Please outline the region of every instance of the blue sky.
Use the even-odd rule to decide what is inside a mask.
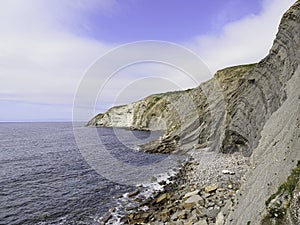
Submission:
[[[130,42],[146,40],[157,40],[171,42],[184,46],[197,54],[207,66],[213,75],[216,70],[229,66],[247,63],[257,62],[267,54],[275,37],[281,16],[292,4],[295,0],[255,0],[251,1],[239,0],[191,0],[187,1],[179,0],[126,0],[122,1],[112,0],[2,0],[0,4],[0,108],[0,121],[68,121],[72,119],[72,105],[77,88],[90,65],[97,59],[108,51],[119,46]],[[95,112],[103,111],[115,104],[116,93],[123,98],[118,103],[126,103],[140,99],[152,93],[189,88],[196,86],[188,80],[183,79],[183,74],[175,69],[160,65],[148,64],[142,65],[136,65],[118,72],[115,79],[104,91],[102,98],[95,107]],[[127,87],[126,93],[120,93],[119,89]],[[143,79],[152,75],[156,77],[148,80]],[[159,77],[164,78],[164,83],[158,82]],[[165,82],[166,76],[171,82]],[[206,76],[203,81],[210,78]]]
[[[103,41],[120,43],[151,39],[156,40],[163,40],[177,42],[181,43],[189,40],[193,37],[203,34],[210,33],[220,33],[224,25],[230,22],[238,20],[250,14],[258,14],[262,9],[261,0],[246,1],[242,0],[232,0],[228,1],[212,0],[208,1],[202,0],[191,0],[187,1],[179,0],[138,0],[134,1],[117,1],[122,4],[111,5],[111,10],[106,13],[101,13],[97,10],[93,10],[83,13],[79,21],[67,21],[68,25],[72,24],[71,29],[81,34],[98,39]]]

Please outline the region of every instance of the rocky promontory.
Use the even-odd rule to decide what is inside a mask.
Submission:
[[[185,153],[192,159],[185,168],[185,172],[173,185],[167,185],[164,191],[147,200],[147,210],[138,207],[128,212],[121,222],[131,224],[204,224],[299,224],[300,218],[299,205],[299,174],[297,164],[300,158],[300,1],[298,0],[283,16],[273,45],[268,55],[258,63],[227,68],[217,72],[212,79],[192,89],[153,95],[129,105],[113,107],[105,113],[98,115],[88,122],[88,126],[120,127],[143,130],[164,130],[163,136],[159,139],[141,146],[142,150],[153,153]]]

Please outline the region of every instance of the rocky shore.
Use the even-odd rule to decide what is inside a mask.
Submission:
[[[138,195],[140,190],[127,194],[133,201],[139,202],[138,206],[133,208],[129,208],[126,215],[121,217],[118,224],[168,224],[173,225],[197,224],[195,225],[216,224],[220,225],[224,223],[224,218],[228,213],[224,208],[228,203],[235,204],[234,198],[237,194],[243,177],[249,166],[249,158],[237,153],[230,155],[217,154],[212,152],[207,152],[207,148],[200,151],[190,152],[189,160],[185,162],[179,170],[175,177],[170,178],[171,183],[161,182],[164,187],[161,191],[157,192],[149,198],[144,198]],[[111,220],[112,216],[109,212],[102,220],[102,224],[114,224]],[[111,213],[115,211],[112,208]],[[201,155],[201,159],[197,158]]]

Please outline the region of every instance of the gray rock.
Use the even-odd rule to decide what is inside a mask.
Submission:
[[[184,208],[189,209],[195,208],[196,206],[200,206],[204,205],[204,199],[199,196],[200,195],[192,195],[194,196],[190,196],[187,200],[185,200],[183,204]]]
[[[193,224],[196,225],[207,225],[207,224],[206,220],[203,220],[199,221]]]
[[[194,190],[196,191],[189,192],[184,195],[183,200],[185,200],[192,196],[197,195],[199,194],[200,190]]]
[[[225,221],[225,220],[224,216],[222,212],[219,212],[219,213],[216,218],[216,222],[215,225],[223,225]]]

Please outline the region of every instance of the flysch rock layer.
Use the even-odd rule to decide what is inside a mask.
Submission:
[[[300,157],[300,69],[299,65],[300,57],[300,3],[298,0],[293,7],[285,13],[281,22],[279,31],[270,54],[267,58],[271,58],[271,65],[274,65],[280,73],[276,74],[273,69],[266,78],[276,75],[281,83],[282,88],[284,88],[286,96],[284,101],[278,110],[274,112],[264,124],[261,132],[258,146],[253,149],[253,153],[251,157],[252,164],[252,168],[245,176],[246,180],[241,187],[238,199],[239,204],[234,207],[234,211],[231,211],[226,224],[242,224],[249,221],[252,224],[259,224],[262,218],[266,200],[276,191],[280,184],[284,183],[291,171],[295,166]],[[269,101],[277,102],[272,97]]]
[[[144,145],[142,149],[148,152],[157,152],[161,153],[180,152],[188,153],[193,159],[185,178],[185,183],[170,191],[168,200],[159,205],[150,205],[150,209],[145,220],[141,217],[142,213],[131,213],[127,222],[131,224],[184,224],[261,224],[266,211],[266,201],[287,178],[300,159],[300,46],[300,1],[296,1],[294,5],[283,15],[276,38],[268,55],[257,64],[239,66],[228,68],[218,71],[212,79],[190,90],[153,95],[129,105],[114,107],[103,114],[98,115],[88,122],[88,126],[121,127],[144,130],[165,130],[164,134],[160,139]],[[285,220],[285,224],[296,224],[300,221],[299,198],[295,197],[288,212],[294,212],[292,216]],[[186,195],[190,195],[191,199],[187,202]],[[139,219],[134,220],[137,214]],[[231,171],[225,173],[221,171]]]

